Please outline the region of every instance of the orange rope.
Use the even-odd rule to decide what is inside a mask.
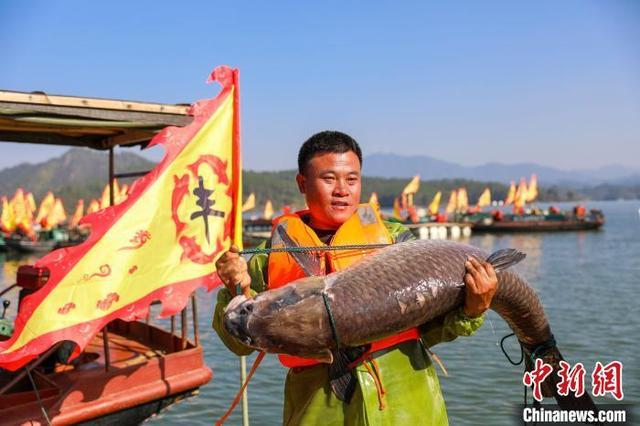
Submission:
[[[266,354],[265,352],[259,352],[250,370],[244,383],[237,394],[228,410],[226,412],[220,419],[216,421],[216,426],[221,426],[228,418],[236,407],[240,401],[241,397],[253,375]]]
[[[366,359],[363,363],[368,372],[373,378],[377,393],[379,402],[379,410],[384,410],[385,404],[383,398],[386,392],[382,383],[381,378],[379,367],[377,362],[373,359],[369,357],[368,360],[373,366],[373,368],[368,364]]]

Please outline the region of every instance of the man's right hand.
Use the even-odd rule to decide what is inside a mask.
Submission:
[[[251,279],[248,273],[247,264],[246,260],[239,254],[238,246],[232,245],[229,250],[222,255],[216,262],[216,270],[222,282],[232,295],[233,296],[237,296],[236,287],[239,283],[243,295],[250,298],[250,289]]]

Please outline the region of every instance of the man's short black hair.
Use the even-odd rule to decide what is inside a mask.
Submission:
[[[346,134],[338,131],[323,131],[315,134],[305,141],[301,147],[298,156],[298,165],[299,173],[303,175],[305,167],[308,163],[316,154],[329,152],[336,153],[343,153],[353,151],[357,156],[362,167],[362,155],[361,150],[357,142],[353,138]]]

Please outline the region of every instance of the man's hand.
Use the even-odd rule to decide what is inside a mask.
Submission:
[[[493,297],[497,289],[497,278],[493,266],[487,262],[481,262],[474,258],[470,258],[465,264],[467,272],[464,277],[464,281],[466,285],[464,310],[464,314],[470,317],[477,317],[484,313],[490,306]]]
[[[246,297],[250,297],[250,289],[251,279],[248,273],[247,264],[246,260],[239,254],[238,246],[232,245],[229,250],[222,255],[216,262],[216,270],[221,280],[232,296],[237,296],[236,287],[239,283],[242,292]]]

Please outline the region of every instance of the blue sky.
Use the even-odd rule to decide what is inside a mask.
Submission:
[[[576,1],[496,2],[316,2],[172,2],[0,1],[0,89],[178,103],[210,96],[216,91],[203,83],[211,68],[224,63],[241,69],[242,120],[245,167],[253,169],[293,169],[299,144],[316,131],[331,128],[349,132],[362,144],[365,153],[380,152],[427,155],[468,165],[497,161],[505,163],[531,161],[564,169],[593,168],[615,163],[640,169],[640,1]],[[36,162],[61,153],[65,149],[33,145],[0,144],[0,168],[26,160]]]

